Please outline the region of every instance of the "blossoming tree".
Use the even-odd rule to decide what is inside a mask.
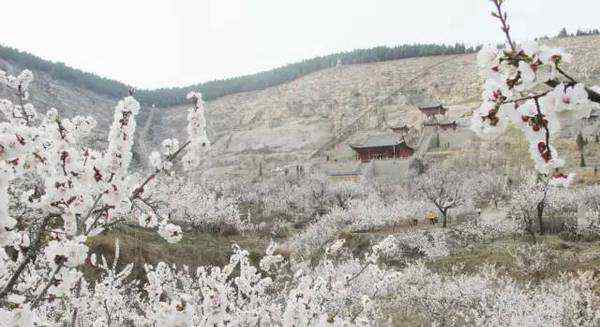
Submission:
[[[455,182],[465,177],[456,171],[448,170],[438,167],[434,167],[416,179],[414,188],[426,200],[436,207],[442,216],[442,226],[447,228],[447,222],[450,210],[458,207],[464,205],[468,193],[465,189],[465,185]]]
[[[0,87],[6,87],[14,91],[17,101],[0,100],[0,110],[4,120],[0,125],[0,301],[2,305],[12,304],[22,311],[30,310],[73,289],[80,295],[82,274],[77,268],[85,263],[95,265],[95,258],[88,256],[87,238],[98,234],[120,222],[139,218],[140,225],[154,229],[169,242],[176,242],[181,239],[181,228],[170,223],[167,217],[161,217],[147,205],[148,199],[145,195],[162,172],[170,169],[179,154],[185,152],[183,160],[187,169],[199,164],[200,152],[207,144],[202,99],[198,93],[189,93],[195,105],[190,109],[188,131],[190,139],[180,147],[176,140],[165,140],[163,153],[153,152],[150,159],[154,170],[145,179],[128,171],[136,125],[135,117],[141,109],[131,90],[129,96],[118,102],[109,134],[108,147],[103,151],[97,151],[82,144],[82,138],[96,125],[91,117],[64,118],[54,109],[48,110],[45,115],[39,115],[32,104],[28,102],[28,88],[33,80],[33,74],[27,70],[15,77],[0,71]],[[77,309],[73,308],[72,315],[77,316]]]

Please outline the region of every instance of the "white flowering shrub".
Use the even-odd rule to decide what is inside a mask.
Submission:
[[[293,249],[299,253],[306,254],[319,250],[326,244],[339,237],[342,232],[364,232],[380,230],[389,227],[404,226],[408,225],[415,219],[424,219],[425,213],[435,209],[429,203],[418,200],[406,199],[386,203],[374,193],[363,199],[359,198],[349,202],[346,208],[335,207],[327,214],[321,217],[315,222],[306,227],[302,232],[292,237],[290,241]]]
[[[539,243],[535,243],[533,244],[525,244],[521,245],[511,252],[517,266],[521,273],[526,274],[539,274],[558,264],[558,258],[555,252],[544,245]]]
[[[346,258],[323,257],[315,267],[289,262],[279,255],[274,254],[275,244],[270,244],[267,255],[260,260],[259,268],[250,265],[247,252],[235,247],[229,263],[223,267],[201,267],[194,271],[184,268],[178,268],[161,263],[155,266],[147,266],[148,283],[143,287],[148,299],[136,298],[136,305],[140,310],[129,313],[129,319],[142,326],[167,325],[171,326],[240,325],[314,325],[335,324],[372,325],[379,316],[371,300],[391,295],[395,290],[393,280],[394,272],[382,270],[369,261]]]
[[[523,232],[521,225],[517,219],[511,219],[508,215],[501,211],[493,211],[491,212],[486,212],[480,216],[477,222],[477,227],[489,238],[495,238],[504,236],[509,235],[517,235]]]
[[[109,264],[104,255],[97,260],[95,254],[90,257],[89,266],[101,272],[101,282],[91,284],[83,277],[75,288],[65,289],[61,297],[39,308],[38,318],[40,323],[51,325],[66,324],[75,320],[82,325],[89,326],[130,325],[134,320],[135,314],[131,314],[131,310],[136,304],[136,298],[131,289],[139,288],[138,282],[126,280],[133,268],[133,264],[127,264],[121,269],[117,269],[120,247],[117,239],[113,263]]]
[[[455,182],[465,179],[465,175],[454,169],[446,169],[439,167],[433,167],[415,179],[414,188],[416,193],[420,195],[423,200],[427,201],[437,209],[441,216],[443,228],[447,226],[450,210],[456,210],[469,204],[468,192],[465,188],[466,184]]]
[[[431,203],[417,199],[407,198],[405,193],[401,193],[395,201],[384,202],[379,196],[371,195],[364,199],[356,200],[351,202],[348,209],[352,220],[350,227],[353,231],[369,231],[378,230],[390,227],[405,226],[410,224],[415,220],[424,220],[426,213],[436,209]]]
[[[347,210],[340,208],[334,208],[327,214],[323,216],[315,222],[309,225],[300,233],[292,237],[289,242],[294,251],[300,255],[308,255],[313,252],[321,249],[328,243],[338,238],[340,234],[347,226],[351,224],[351,219]]]
[[[401,272],[399,279],[403,286],[393,300],[386,303],[387,309],[400,315],[407,315],[417,312],[422,316],[424,321],[431,322],[436,325],[453,326],[594,326],[600,322],[600,315],[596,309],[600,299],[592,289],[593,282],[592,272],[575,275],[563,275],[556,279],[534,284],[523,285],[500,273],[493,267],[485,266],[475,275],[466,275],[458,273],[450,275],[443,275],[433,272],[422,264],[410,265]]]
[[[403,265],[409,262],[413,262],[416,260],[436,260],[447,256],[451,253],[447,241],[447,236],[445,232],[441,230],[432,230],[430,231],[412,231],[389,236],[373,246],[373,251],[377,253],[379,257],[387,262],[394,262]]]
[[[591,186],[578,190],[576,195],[578,207],[576,223],[576,233],[587,238],[597,238],[600,234],[600,186]]]
[[[264,219],[286,220],[294,223],[299,227],[329,212],[334,207],[346,208],[351,199],[364,197],[367,192],[359,185],[347,182],[339,183],[332,183],[325,174],[311,173],[300,177],[290,176],[278,176],[256,183],[247,184],[240,193],[240,201],[250,205],[255,208],[253,218],[257,219],[259,215]]]
[[[559,233],[575,226],[578,214],[580,202],[578,198],[577,192],[570,189],[548,187],[548,181],[542,181],[532,178],[528,178],[512,192],[511,199],[508,205],[508,213],[510,218],[516,221],[520,225],[520,229],[529,234],[533,235],[538,232],[542,234],[548,232],[555,233]]]
[[[347,208],[351,200],[362,198],[366,195],[365,190],[362,186],[352,182],[341,182],[334,184],[330,185],[330,192],[332,199],[332,205],[342,208]]]
[[[473,174],[471,178],[469,178],[467,182],[469,184],[466,189],[470,190],[470,196],[474,205],[481,210],[491,206],[496,208],[503,202],[508,200],[509,196],[509,191],[508,178],[505,176],[496,172],[482,172]]]
[[[361,187],[366,190],[372,190],[375,186],[375,171],[374,162],[370,161],[362,167],[361,175],[360,180]]]
[[[224,233],[241,232],[249,228],[250,223],[242,221],[238,204],[240,199],[226,190],[225,186],[205,181],[200,183],[190,180],[188,176],[165,178],[154,187],[151,194],[154,200],[153,207],[160,212],[182,227],[197,231],[206,231]]]

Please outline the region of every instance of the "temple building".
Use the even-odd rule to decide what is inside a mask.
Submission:
[[[458,125],[455,120],[454,122],[427,122],[422,125],[424,126],[435,127],[442,130],[443,131],[453,130],[457,130],[458,126]]]
[[[429,104],[431,105],[420,106],[418,107],[421,112],[425,115],[427,119],[435,118],[436,115],[445,115],[447,111],[447,109],[441,104]]]
[[[411,100],[414,106],[418,108],[420,112],[426,116],[426,119],[431,119],[438,115],[445,115],[448,109],[444,107],[442,103],[436,100],[432,99],[428,96],[421,96],[423,97],[416,98]]]
[[[348,182],[359,182],[362,175],[362,173],[359,169],[354,171],[340,172],[329,172],[331,171],[326,172],[326,174],[331,180],[339,182],[343,181]]]
[[[398,126],[390,127],[391,130],[395,133],[397,133],[403,135],[407,134],[410,130],[410,127],[407,125],[401,125],[403,126]]]
[[[356,158],[364,163],[372,160],[391,159],[399,158],[400,159],[405,159],[410,157],[414,154],[414,149],[408,146],[404,140],[399,140],[395,137],[386,135],[386,136],[370,136],[365,143],[361,145],[349,145],[356,153]]]

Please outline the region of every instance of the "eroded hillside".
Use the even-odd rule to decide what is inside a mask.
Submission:
[[[480,92],[481,82],[476,69],[475,54],[415,58],[368,64],[342,66],[320,71],[288,83],[260,91],[242,93],[223,97],[207,104],[207,118],[209,122],[209,137],[213,144],[210,165],[220,171],[243,174],[256,169],[263,162],[262,166],[268,168],[305,161],[317,151],[333,145],[359,141],[367,134],[386,131],[389,126],[400,124],[417,125],[422,117],[411,103],[435,99],[451,107],[450,116],[459,116],[477,103]],[[52,79],[46,74],[33,72],[37,75],[32,91],[32,102],[43,111],[54,106],[69,117],[75,114],[90,114],[99,121],[98,139],[105,138],[112,116],[112,108],[116,101],[70,84]],[[140,158],[154,144],[167,137],[185,138],[186,106],[166,108],[144,108],[138,118],[139,130],[136,150]],[[575,61],[567,70],[587,84],[600,84],[600,36],[587,36],[550,40],[551,45],[564,47],[574,55]],[[14,73],[22,68],[0,58],[0,68]]]

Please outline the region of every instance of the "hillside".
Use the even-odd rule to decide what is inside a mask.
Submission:
[[[52,108],[56,108],[60,114],[66,117],[72,117],[78,115],[92,116],[98,122],[90,141],[101,147],[105,147],[109,129],[113,119],[114,108],[118,99],[105,95],[99,94],[84,87],[78,86],[60,79],[53,78],[49,73],[27,67],[18,64],[13,61],[0,57],[0,69],[15,76],[24,69],[31,69],[35,77],[34,81],[30,87],[30,99],[39,112],[43,113]],[[16,97],[7,88],[0,88],[0,98],[7,98],[14,101]],[[139,163],[140,153],[140,146],[144,140],[139,138],[134,147],[134,160]],[[138,124],[144,129],[148,111],[142,110],[138,117]]]
[[[256,170],[256,163],[263,160],[273,165],[283,165],[292,162],[305,162],[312,153],[333,138],[337,131],[359,119],[355,131],[346,142],[360,140],[364,134],[385,131],[388,126],[403,123],[415,124],[421,120],[420,114],[410,102],[435,99],[450,106],[450,116],[459,116],[478,103],[481,83],[476,67],[476,54],[438,56],[365,64],[342,66],[319,71],[286,84],[260,91],[242,93],[224,97],[208,103],[209,136],[213,144],[216,167],[231,167],[234,172],[239,166]],[[600,83],[600,65],[595,58],[600,58],[600,36],[585,36],[559,39],[550,41],[551,45],[564,47],[575,55],[575,62],[567,68],[584,82],[594,85]],[[182,131],[185,123],[185,106],[164,108],[165,115],[160,115],[161,125],[172,127],[167,129],[161,129],[159,134],[164,137],[172,131]]]
[[[314,72],[343,64],[350,64],[367,63],[437,55],[473,53],[478,49],[458,43],[454,45],[436,44],[410,44],[398,45],[393,47],[381,46],[368,49],[359,49],[306,59],[302,61],[253,74],[212,81],[181,87],[168,87],[150,90],[144,89],[138,90],[136,96],[141,105],[161,107],[180,105],[186,103],[186,95],[191,91],[201,91],[205,100],[212,100],[227,95],[244,92],[260,90],[285,83]],[[65,81],[77,86],[86,88],[100,95],[116,98],[126,95],[130,86],[118,81],[102,77],[67,66],[60,62],[52,62],[16,49],[0,45],[0,58],[11,62],[15,65],[25,67],[45,74],[54,79]]]
[[[256,170],[260,162],[266,163],[267,168],[305,161],[325,145],[360,141],[367,134],[386,130],[389,126],[406,123],[413,125],[419,122],[421,116],[410,103],[435,99],[451,107],[450,116],[459,116],[475,105],[479,97],[481,82],[476,70],[474,54],[423,57],[371,63],[337,66],[312,73],[287,83],[257,91],[247,92],[225,96],[208,103],[209,137],[213,144],[211,164],[221,172],[245,173]],[[99,121],[98,138],[104,138],[111,120],[114,99],[51,77],[48,73],[34,71],[36,78],[32,92],[33,103],[43,110],[49,107],[55,107],[68,116],[76,114],[90,114]],[[139,116],[138,155],[147,151],[151,144],[168,137],[185,138],[186,105],[164,108],[145,108]],[[600,73],[600,36],[582,36],[550,40],[551,45],[564,47],[575,56],[575,62],[567,69],[584,82],[599,85]],[[0,58],[0,68],[13,73],[23,68],[8,60]],[[345,129],[347,133],[340,139],[333,138]]]

